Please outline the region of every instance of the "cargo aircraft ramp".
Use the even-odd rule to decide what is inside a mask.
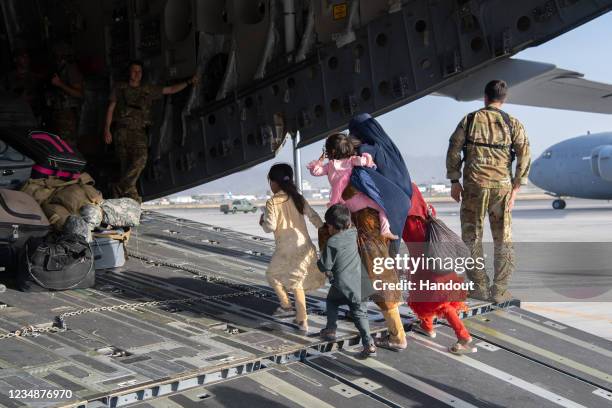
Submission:
[[[405,307],[403,319],[409,335],[409,348],[401,353],[380,350],[376,359],[357,360],[358,335],[349,319],[341,319],[336,342],[322,342],[315,334],[325,325],[324,289],[309,296],[310,335],[300,335],[291,317],[279,319],[271,315],[279,304],[265,280],[265,269],[273,250],[272,241],[245,234],[147,211],[129,243],[131,258],[121,270],[99,271],[95,289],[48,293],[23,293],[10,289],[2,295],[0,309],[0,407],[122,407],[218,407],[222,406],[357,407],[429,407],[433,406],[488,407],[599,407],[612,406],[612,346],[610,342],[521,309],[518,300],[502,306],[470,301],[470,311],[463,316],[478,345],[478,353],[457,357],[445,351],[454,340],[452,331],[441,322],[436,339],[425,338],[410,331],[414,318]],[[382,317],[374,306],[370,308],[370,321],[375,334],[386,331]],[[15,399],[18,390],[56,390],[58,398],[42,398],[31,393]]]

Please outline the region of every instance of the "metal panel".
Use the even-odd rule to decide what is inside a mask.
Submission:
[[[269,64],[264,64],[265,76],[259,81],[252,81],[258,65],[266,55],[264,45],[272,23],[278,32],[283,33],[282,21],[270,17],[270,2],[233,2],[227,18],[233,25],[232,36],[237,42],[235,47],[239,86],[233,89],[231,81],[225,99],[205,105],[190,114],[189,121],[201,121],[206,129],[203,133],[194,125],[187,126],[187,139],[205,140],[205,154],[198,157],[191,168],[180,165],[189,148],[169,145],[173,161],[165,171],[158,171],[166,180],[148,179],[142,183],[145,199],[154,198],[229,174],[273,157],[276,145],[281,144],[284,131],[301,131],[303,146],[318,140],[331,131],[344,128],[353,113],[366,111],[378,115],[405,104],[461,79],[468,74],[537,43],[546,41],[609,10],[612,6],[612,1],[602,1],[597,4],[586,2],[535,2],[522,0],[510,4],[497,0],[460,2],[445,0],[434,3],[422,0],[405,3],[399,10],[397,2],[392,2],[397,12],[380,14],[383,2],[368,6],[355,33],[355,41],[339,48],[331,39],[331,32],[338,28],[325,28],[324,16],[319,12],[315,24],[319,29],[330,33],[330,37],[312,51],[303,62],[288,65],[283,46],[275,47]],[[212,128],[206,121],[213,114],[219,125]],[[274,135],[274,143],[266,144],[270,134]],[[314,2],[319,9],[326,2]],[[171,109],[182,109],[181,103]]]

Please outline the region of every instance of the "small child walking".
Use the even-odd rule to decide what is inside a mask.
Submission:
[[[452,354],[463,354],[475,352],[476,348],[472,344],[472,338],[465,326],[458,315],[463,310],[467,309],[464,301],[468,295],[465,291],[457,290],[416,290],[410,291],[408,305],[421,321],[417,326],[413,326],[416,332],[435,339],[436,335],[433,323],[435,317],[443,317],[454,331],[459,340],[448,349]],[[403,232],[403,239],[412,257],[421,257],[424,253],[427,230],[427,221],[430,216],[435,216],[435,209],[426,202],[415,184],[413,186],[412,205]],[[434,273],[424,268],[420,268],[411,276],[411,280],[416,282],[416,288],[420,287],[419,281],[428,281],[435,283],[462,282],[463,278],[452,272],[442,275]]]
[[[352,171],[354,166],[371,167],[375,166],[372,156],[366,152],[360,156],[355,155],[355,149],[348,135],[340,133],[334,133],[327,138],[325,145],[325,153],[317,160],[313,161],[306,166],[313,176],[322,176],[327,175],[331,188],[330,202],[328,203],[328,207],[337,204],[345,204],[352,213],[354,213],[365,208],[371,208],[378,211],[381,231],[382,236],[391,240],[395,240],[399,238],[390,231],[390,225],[385,211],[372,199],[361,191],[346,201],[342,199],[342,194],[346,187],[350,184],[350,180]],[[325,155],[329,160],[325,165],[323,162]]]
[[[325,224],[300,193],[293,181],[293,170],[291,166],[283,163],[272,165],[268,174],[269,185],[274,195],[266,203],[265,213],[260,217],[260,224],[265,231],[274,233],[276,247],[266,273],[267,280],[279,298],[280,305],[273,315],[279,317],[285,317],[294,313],[288,294],[288,290],[294,293],[296,319],[294,321],[301,333],[308,333],[307,313],[305,292],[317,289],[324,286],[325,280],[317,268],[317,254],[316,249],[309,236],[305,220],[306,216],[317,229]]]
[[[337,204],[330,207],[325,214],[325,220],[330,236],[318,262],[319,269],[330,277],[331,286],[326,300],[327,324],[325,328],[321,330],[320,335],[325,340],[334,340],[336,336],[338,309],[339,305],[348,305],[352,319],[360,335],[363,346],[360,357],[365,358],[376,355],[376,347],[370,334],[367,310],[367,297],[372,294],[372,285],[358,253],[356,229],[351,227],[351,215],[349,210],[345,205]]]

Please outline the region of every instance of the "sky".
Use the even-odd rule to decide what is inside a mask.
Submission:
[[[417,182],[425,182],[444,174],[444,159],[450,135],[462,117],[467,113],[482,107],[482,102],[458,102],[447,97],[427,96],[377,118],[405,156],[409,170],[420,178]],[[535,48],[529,48],[513,57],[555,64],[560,68],[576,71],[584,74],[587,79],[608,83],[612,83],[612,13],[608,13],[580,27]],[[504,110],[516,117],[524,124],[531,143],[533,158],[537,157],[549,146],[565,139],[590,132],[612,131],[612,115],[596,114],[506,104]],[[264,184],[266,171],[275,162],[292,162],[291,144],[289,141],[275,159],[235,175],[209,183],[195,189],[199,192],[225,191],[238,176],[242,179],[263,178]],[[303,165],[319,156],[323,140],[301,149]],[[428,157],[439,162],[439,167],[421,169],[413,167],[423,165]]]

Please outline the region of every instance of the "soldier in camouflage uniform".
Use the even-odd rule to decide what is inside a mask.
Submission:
[[[488,213],[494,244],[494,281],[492,287],[484,269],[467,270],[468,277],[474,284],[474,290],[469,294],[473,298],[494,301],[498,303],[512,299],[507,287],[514,268],[514,252],[511,233],[511,211],[520,186],[526,184],[530,167],[530,153],[529,142],[523,126],[519,121],[500,110],[507,96],[507,84],[503,81],[495,80],[488,83],[485,88],[485,108],[469,114],[464,117],[451,137],[446,160],[447,176],[451,181],[451,195],[457,202],[461,201],[460,213],[462,232],[462,238],[471,250],[474,258],[483,256],[482,240],[484,219]],[[512,162],[516,158],[516,175],[512,176]],[[463,175],[463,188],[460,182],[462,164],[465,160]]]
[[[50,109],[50,117],[51,121],[50,126],[53,133],[57,134],[73,146],[77,148],[78,113],[83,95],[83,76],[75,63],[71,62],[72,55],[72,51],[68,45],[63,43],[55,44],[54,50],[55,58],[55,72],[51,80],[52,89],[46,95],[47,101],[47,105]]]
[[[116,84],[111,94],[109,106],[107,111],[105,127],[105,141],[108,145],[114,140],[111,131],[111,124],[114,118],[116,125],[114,141],[116,152],[121,164],[121,176],[119,182],[113,186],[113,198],[128,197],[141,202],[141,198],[136,185],[140,176],[146,165],[148,152],[148,128],[151,124],[150,111],[154,100],[166,95],[180,92],[190,84],[195,84],[199,81],[197,75],[186,81],[170,86],[162,86],[142,83],[143,65],[140,61],[132,61],[129,66],[129,82]]]
[[[9,72],[3,79],[2,87],[13,95],[21,98],[27,102],[36,118],[37,122],[40,122],[43,104],[42,91],[43,76],[32,70],[30,55],[26,48],[19,48],[14,51],[13,58],[15,66],[13,71]]]

